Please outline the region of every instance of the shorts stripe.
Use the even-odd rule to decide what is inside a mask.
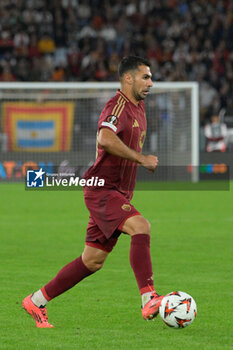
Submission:
[[[128,218],[129,219],[131,217],[138,215],[142,216],[141,215],[141,213],[137,212],[133,212],[135,213],[128,214],[130,215],[125,218],[124,219],[118,227],[118,230],[121,231],[122,231],[122,229],[124,225],[124,224]]]
[[[85,242],[85,245],[95,248],[99,249],[108,253],[110,253],[112,251],[113,247],[106,247],[101,244],[102,243],[92,242]]]

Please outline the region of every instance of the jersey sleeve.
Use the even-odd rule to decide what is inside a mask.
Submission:
[[[126,119],[125,114],[126,112],[125,103],[124,99],[119,101],[110,101],[110,103],[107,103],[100,116],[99,122],[98,125],[98,130],[104,127],[110,129],[116,134],[120,133],[124,128],[125,127]]]

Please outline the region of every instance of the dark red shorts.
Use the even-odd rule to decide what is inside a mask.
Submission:
[[[86,240],[87,245],[96,247],[109,252],[113,249],[121,232],[121,230],[127,218],[136,215],[141,215],[130,202],[126,199],[124,195],[117,191],[112,189],[108,190],[84,191],[84,197],[86,205],[90,213],[90,218],[87,229]]]

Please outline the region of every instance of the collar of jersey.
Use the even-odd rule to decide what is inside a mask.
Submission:
[[[123,99],[127,102],[131,102],[130,101],[119,88],[117,91],[117,94],[121,95]]]
[[[129,100],[123,92],[119,89],[117,91],[117,95],[118,93],[121,97],[122,95],[122,97],[125,101],[131,103],[129,104],[133,106],[133,107],[137,108],[141,105],[140,100],[138,106],[136,106],[133,102]]]

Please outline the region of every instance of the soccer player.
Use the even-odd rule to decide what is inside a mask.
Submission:
[[[46,306],[48,302],[72,287],[90,275],[101,269],[108,255],[115,245],[120,234],[124,233],[131,236],[130,257],[130,263],[134,273],[142,299],[142,315],[145,320],[153,319],[158,313],[163,296],[158,295],[154,288],[152,266],[150,252],[150,224],[136,209],[130,202],[135,184],[138,164],[153,172],[158,164],[157,156],[141,154],[146,132],[146,121],[144,101],[152,85],[150,63],[141,57],[133,56],[127,56],[119,63],[119,76],[121,84],[121,89],[117,91],[116,95],[107,102],[100,116],[98,125],[97,144],[97,158],[93,166],[88,169],[83,178],[87,179],[96,176],[105,180],[104,188],[84,188],[84,194],[85,202],[90,214],[86,237],[86,243],[82,255],[62,268],[54,278],[40,289],[23,300],[22,306],[34,319],[38,328],[54,327],[48,321]]]

